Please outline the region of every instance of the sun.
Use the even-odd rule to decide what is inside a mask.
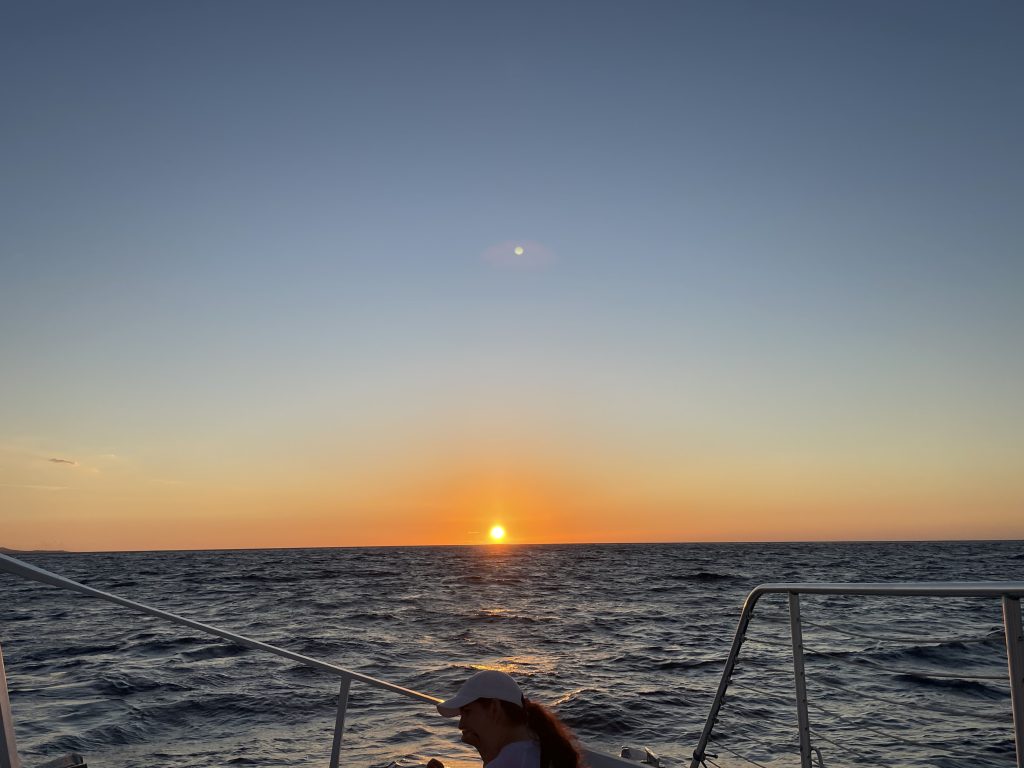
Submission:
[[[504,528],[500,525],[495,525],[489,530],[489,535],[492,541],[497,542],[501,542],[505,538],[506,532]]]

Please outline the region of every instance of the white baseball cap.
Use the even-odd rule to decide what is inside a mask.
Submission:
[[[514,679],[507,674],[496,670],[484,670],[474,674],[462,685],[456,695],[449,699],[438,704],[437,709],[442,716],[451,717],[459,716],[459,709],[480,698],[495,699],[509,702],[519,706],[523,706],[524,697],[520,688]]]

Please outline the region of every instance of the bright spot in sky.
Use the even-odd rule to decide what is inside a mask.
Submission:
[[[493,541],[498,542],[502,541],[505,536],[505,530],[501,525],[496,525],[491,528],[489,535]]]
[[[514,254],[517,256],[522,256],[524,253],[524,248],[521,246],[516,246],[514,249]]]

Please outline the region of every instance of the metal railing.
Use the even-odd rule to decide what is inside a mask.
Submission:
[[[801,768],[812,768],[812,756],[818,756],[818,766],[822,766],[821,751],[812,742],[805,674],[805,650],[800,605],[800,595],[837,595],[915,597],[1001,598],[1009,680],[1017,767],[1024,768],[1024,631],[1022,627],[1020,599],[1024,594],[1024,582],[977,582],[973,583],[926,582],[922,583],[782,583],[761,585],[751,591],[744,602],[738,625],[715,697],[689,767],[698,768],[716,756],[708,754],[707,749],[733,677],[756,605],[761,597],[770,594],[788,595],[790,634],[792,649]],[[738,753],[732,753],[750,763],[758,764]],[[819,736],[822,741],[829,742],[827,738]]]
[[[434,705],[442,700],[436,697],[262,642],[210,625],[199,622],[100,590],[93,588],[0,553],[0,570],[23,578],[76,592],[119,605],[137,612],[216,636],[245,647],[267,652],[319,670],[340,678],[340,688],[330,760],[330,768],[338,768],[350,687],[354,680],[410,698]],[[4,669],[2,647],[0,647],[0,743],[0,768],[22,768],[16,749],[13,722]],[[637,768],[637,764],[582,745],[589,768]]]

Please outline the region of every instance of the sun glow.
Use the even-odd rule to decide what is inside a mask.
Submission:
[[[505,538],[506,532],[504,528],[500,525],[495,525],[490,529],[489,533],[491,540],[495,542],[501,542]]]

